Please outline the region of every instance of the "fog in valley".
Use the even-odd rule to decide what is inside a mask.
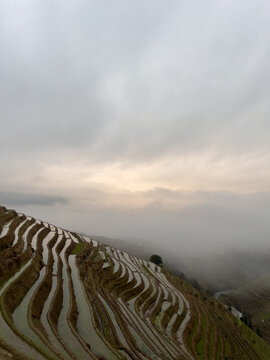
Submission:
[[[223,276],[222,288],[230,288],[233,284],[229,281],[238,273],[237,285],[268,271],[270,228],[270,121],[270,63],[269,20],[270,4],[266,1],[206,1],[202,2],[180,1],[94,1],[51,1],[12,0],[0,3],[0,175],[0,204],[74,231],[106,237],[111,244],[146,258],[153,253],[160,253],[165,264],[192,277],[211,278],[214,287]]]

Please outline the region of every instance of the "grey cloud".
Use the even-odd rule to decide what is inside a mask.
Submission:
[[[7,207],[13,206],[15,207],[36,205],[47,206],[52,206],[56,204],[67,204],[68,200],[64,197],[53,195],[34,194],[24,193],[11,193],[7,192],[1,193],[0,191],[0,202],[5,206],[9,206]]]
[[[11,152],[20,149],[30,156],[33,148],[46,155],[48,149],[56,150],[70,147],[85,157],[102,161],[122,159],[136,161],[155,158],[172,152],[182,154],[213,149],[221,156],[227,153],[240,154],[260,148],[269,153],[269,80],[270,71],[269,62],[270,46],[265,34],[269,32],[269,24],[265,15],[267,4],[263,1],[256,3],[241,1],[237,3],[217,6],[212,0],[196,5],[186,1],[182,2],[171,1],[164,6],[163,1],[137,2],[119,2],[115,5],[94,1],[87,3],[80,1],[59,4],[39,1],[29,3],[28,7],[3,5],[0,39],[2,57],[0,61],[2,90],[1,94],[2,144],[6,146],[12,143]]]

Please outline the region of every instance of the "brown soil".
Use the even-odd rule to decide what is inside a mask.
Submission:
[[[53,326],[56,330],[60,313],[62,308],[63,301],[63,297],[62,276],[62,269],[63,265],[61,259],[59,255],[65,245],[66,240],[64,236],[62,240],[59,244],[56,249],[56,252],[58,256],[58,268],[57,275],[58,281],[56,291],[51,304],[48,314],[48,319],[52,327]]]
[[[17,227],[20,223],[26,219],[25,215],[21,217],[15,217],[13,221],[11,223],[9,227],[9,230],[7,234],[1,238],[0,249],[1,252],[11,246],[15,238],[15,236],[14,232]]]
[[[11,318],[11,315],[15,309],[20,303],[23,299],[25,295],[39,277],[39,273],[42,267],[41,253],[42,251],[42,239],[48,234],[48,229],[44,229],[39,233],[37,241],[37,251],[35,256],[33,259],[32,263],[24,272],[6,291],[4,295],[4,302],[6,309],[7,313]]]
[[[41,314],[44,306],[44,304],[50,292],[52,284],[52,270],[53,261],[52,252],[52,248],[55,244],[57,240],[58,235],[56,233],[55,235],[48,245],[49,249],[48,258],[48,262],[45,276],[43,281],[37,289],[34,295],[30,310],[32,318],[36,319],[40,319]]]

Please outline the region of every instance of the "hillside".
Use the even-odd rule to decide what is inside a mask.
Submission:
[[[160,359],[165,360],[214,359],[270,359],[270,346],[247,327],[239,322],[220,302],[210,298],[170,272],[166,267],[162,268],[85,236],[65,230],[0,206],[0,359],[66,360],[101,359],[111,360],[118,359]]]
[[[250,322],[252,327],[265,339],[270,343],[270,274],[268,273],[250,282],[244,286],[221,297],[221,298],[226,304],[231,305],[243,311],[243,313]]]

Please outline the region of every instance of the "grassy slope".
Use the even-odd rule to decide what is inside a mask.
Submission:
[[[199,313],[196,316],[192,327],[187,334],[187,343],[189,348],[194,351],[194,345],[192,345],[195,341],[195,348],[198,359],[202,360],[215,359],[225,359],[226,355],[230,359],[255,359],[270,360],[270,345],[247,326],[234,316],[218,301],[208,297],[205,293],[193,288],[183,280],[179,278],[178,282],[184,293],[189,299],[192,308],[195,313],[195,303]],[[213,323],[217,330],[213,332]],[[221,334],[221,340],[215,337]],[[199,317],[201,326],[199,326]]]
[[[222,296],[222,300],[227,304],[232,305],[241,310],[243,307],[243,312],[247,317],[251,319],[252,325],[254,329],[260,333],[263,338],[270,342],[270,274],[265,274],[265,275],[234,291],[229,294]]]

